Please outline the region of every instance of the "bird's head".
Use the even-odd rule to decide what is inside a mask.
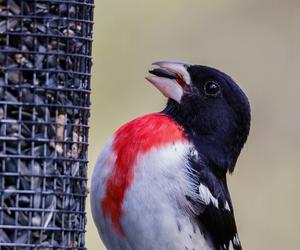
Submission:
[[[153,64],[157,67],[149,72],[155,76],[145,77],[149,81],[162,92],[165,96],[169,98],[167,105],[163,112],[170,116],[183,126],[187,134],[210,165],[220,173],[226,173],[228,170],[232,172],[240,152],[247,138],[250,127],[250,106],[247,97],[233,79],[224,73],[216,69],[210,67],[190,64],[182,62],[172,62],[162,61]]]

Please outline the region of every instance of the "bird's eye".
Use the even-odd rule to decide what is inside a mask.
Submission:
[[[204,91],[206,95],[215,96],[221,91],[220,86],[218,83],[211,81],[209,81],[205,83],[204,87]]]

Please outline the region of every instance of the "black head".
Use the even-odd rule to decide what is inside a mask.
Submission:
[[[209,165],[221,173],[232,172],[240,152],[247,138],[250,127],[250,106],[247,97],[236,83],[226,74],[216,69],[210,67],[197,65],[192,65],[181,63],[172,63],[176,66],[164,63],[157,63],[161,68],[155,70],[150,72],[160,77],[154,77],[149,80],[165,94],[169,99],[166,108],[162,111],[171,117],[184,127],[186,132],[204,158],[208,161]],[[167,89],[161,90],[162,86],[166,86],[166,82],[173,83],[176,94],[169,90],[171,85]],[[162,85],[156,84],[157,80],[165,82]],[[174,73],[178,75],[174,80]]]

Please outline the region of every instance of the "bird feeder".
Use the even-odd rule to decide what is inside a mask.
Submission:
[[[85,249],[84,237],[86,221],[85,206],[87,191],[87,162],[88,126],[90,99],[91,55],[93,16],[93,0],[0,0],[0,249]]]

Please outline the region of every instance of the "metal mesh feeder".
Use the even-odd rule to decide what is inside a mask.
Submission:
[[[85,199],[86,199],[88,127],[90,97],[91,46],[92,38],[93,0],[48,0],[0,0],[0,249],[85,249],[84,237],[86,220],[85,213]]]

